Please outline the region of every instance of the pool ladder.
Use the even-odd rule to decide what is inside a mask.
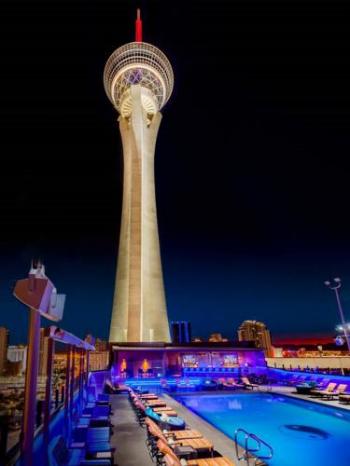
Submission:
[[[237,459],[240,461],[246,461],[246,466],[262,466],[266,464],[265,461],[271,459],[273,456],[273,448],[266,442],[260,438],[256,435],[248,432],[245,429],[239,428],[235,431],[234,437],[235,447]],[[244,435],[244,442],[242,443],[243,447],[243,452],[239,454],[239,440],[242,435]],[[251,445],[253,440],[254,446]]]

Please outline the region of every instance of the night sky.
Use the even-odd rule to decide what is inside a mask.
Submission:
[[[349,220],[350,132],[350,3],[345,2],[237,0],[225,1],[56,1],[8,0],[2,3],[0,38],[1,65],[0,116],[1,133],[0,208],[0,324],[10,328],[12,343],[26,340],[27,310],[11,296],[15,280],[27,274],[31,257],[42,257],[49,277],[67,297],[63,327],[82,336],[88,331],[104,339],[108,336],[114,281],[121,209],[122,179],[121,147],[116,112],[104,94],[102,78],[105,61],[115,48],[132,40],[136,6],[142,8],[144,40],[162,48],[172,63],[175,76],[175,90],[163,113],[156,154],[156,183],[159,227],[169,318],[191,320],[196,335],[205,337],[216,330],[231,338],[242,320],[249,318],[265,321],[274,335],[332,334],[338,321],[335,299],[322,281],[338,275],[343,279],[342,300],[350,319],[350,224]]]

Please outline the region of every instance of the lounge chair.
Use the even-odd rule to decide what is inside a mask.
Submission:
[[[223,388],[226,389],[240,389],[244,388],[244,384],[240,383],[238,383],[235,379],[231,378],[228,378],[224,384],[223,382]]]
[[[214,447],[213,443],[209,440],[204,437],[195,439],[194,438],[177,440],[171,439],[167,439],[169,445],[175,449],[176,449],[176,446],[184,446],[189,447],[196,451],[197,454],[202,454],[207,452],[212,457]]]
[[[176,440],[179,440],[187,438],[202,438],[203,436],[199,431],[191,429],[176,430],[168,431],[164,430],[162,431],[156,423],[151,419],[147,417],[145,421],[148,431],[151,429],[151,433],[158,436],[159,439],[164,436],[167,440],[170,436],[171,437]]]
[[[311,391],[311,395],[315,397],[321,397],[326,396],[333,392],[335,389],[337,385],[337,383],[332,383],[329,383],[327,387],[325,389],[321,390],[316,390],[318,389],[312,390]]]
[[[347,384],[339,384],[339,385],[336,389],[329,393],[323,395],[323,397],[328,399],[332,399],[336,396],[338,396],[346,392],[348,387]]]
[[[220,379],[220,383],[221,383],[223,389],[231,389],[235,388],[234,385],[234,380],[232,378],[226,379],[222,378],[224,379]]]
[[[103,393],[106,394],[113,394],[117,393],[117,391],[110,380],[106,380],[103,389]]]
[[[235,463],[228,458],[220,456],[221,457],[201,458],[202,459],[187,460],[187,465],[190,466],[235,466]],[[164,457],[164,461],[166,466],[181,466],[180,459],[172,452],[168,452]]]
[[[146,405],[152,407],[152,408],[165,407],[167,403],[159,399],[157,400],[148,400],[146,401]]]
[[[64,438],[61,436],[55,436],[51,441],[49,445],[48,450],[49,462],[50,466],[75,466],[79,465],[84,466],[111,466],[111,460],[107,459],[93,459],[89,460],[84,458],[84,449],[68,449],[65,442]]]
[[[213,451],[213,444],[208,440],[204,438],[198,439],[184,439],[180,441],[167,442],[165,439],[158,439],[157,444],[157,448],[160,453],[164,456],[173,450],[176,455],[181,456],[180,450],[181,449],[177,447],[187,447],[191,448],[196,456],[199,454],[207,454],[212,457]]]
[[[177,417],[177,412],[171,408],[170,407],[166,407],[164,408],[154,408],[153,411],[158,414],[160,415],[164,415],[172,417]]]
[[[339,402],[343,404],[350,404],[350,393],[341,393],[343,394],[339,394]]]
[[[139,397],[140,399],[148,401],[146,400],[158,400],[158,396],[156,394],[150,393],[151,394],[146,394],[142,395],[142,393]]]
[[[165,433],[163,432],[166,438],[172,437],[174,440],[191,439],[195,439],[202,438],[203,436],[199,431],[192,429],[183,429],[185,430],[171,431],[169,433]]]
[[[257,384],[251,383],[247,377],[242,377],[241,379],[243,384],[245,388],[253,390],[259,388],[259,385]]]
[[[167,405],[160,407],[152,407],[153,411],[158,412],[164,412],[173,411],[173,408]]]
[[[198,438],[178,438],[170,436],[166,437],[159,427],[152,424],[148,424],[147,428],[150,435],[154,437],[157,442],[160,441],[167,445],[173,448],[177,446],[186,446],[190,447],[198,452],[202,452],[206,451],[211,452],[213,451],[213,444],[207,439],[202,436]],[[162,443],[156,445],[159,450],[159,445],[162,445]]]
[[[167,419],[163,419],[165,418],[164,413],[157,413],[153,411],[149,406],[144,412],[146,416],[147,416],[157,423],[163,426],[162,428],[165,428],[171,430],[180,430],[184,429],[185,425],[185,421],[181,418],[176,415],[177,416],[167,416]]]

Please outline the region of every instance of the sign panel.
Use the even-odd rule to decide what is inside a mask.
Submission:
[[[49,279],[44,276],[37,276],[34,274],[29,274],[29,278],[18,280],[16,283],[14,291],[14,295],[17,299],[30,308],[39,312],[43,317],[56,322],[62,319],[65,300],[65,295],[61,294],[57,294],[57,290]]]

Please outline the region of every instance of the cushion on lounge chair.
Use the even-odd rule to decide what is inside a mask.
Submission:
[[[186,439],[191,439],[202,438],[203,436],[201,433],[196,430],[188,429],[185,429],[183,430],[172,431],[170,434],[177,440]]]

